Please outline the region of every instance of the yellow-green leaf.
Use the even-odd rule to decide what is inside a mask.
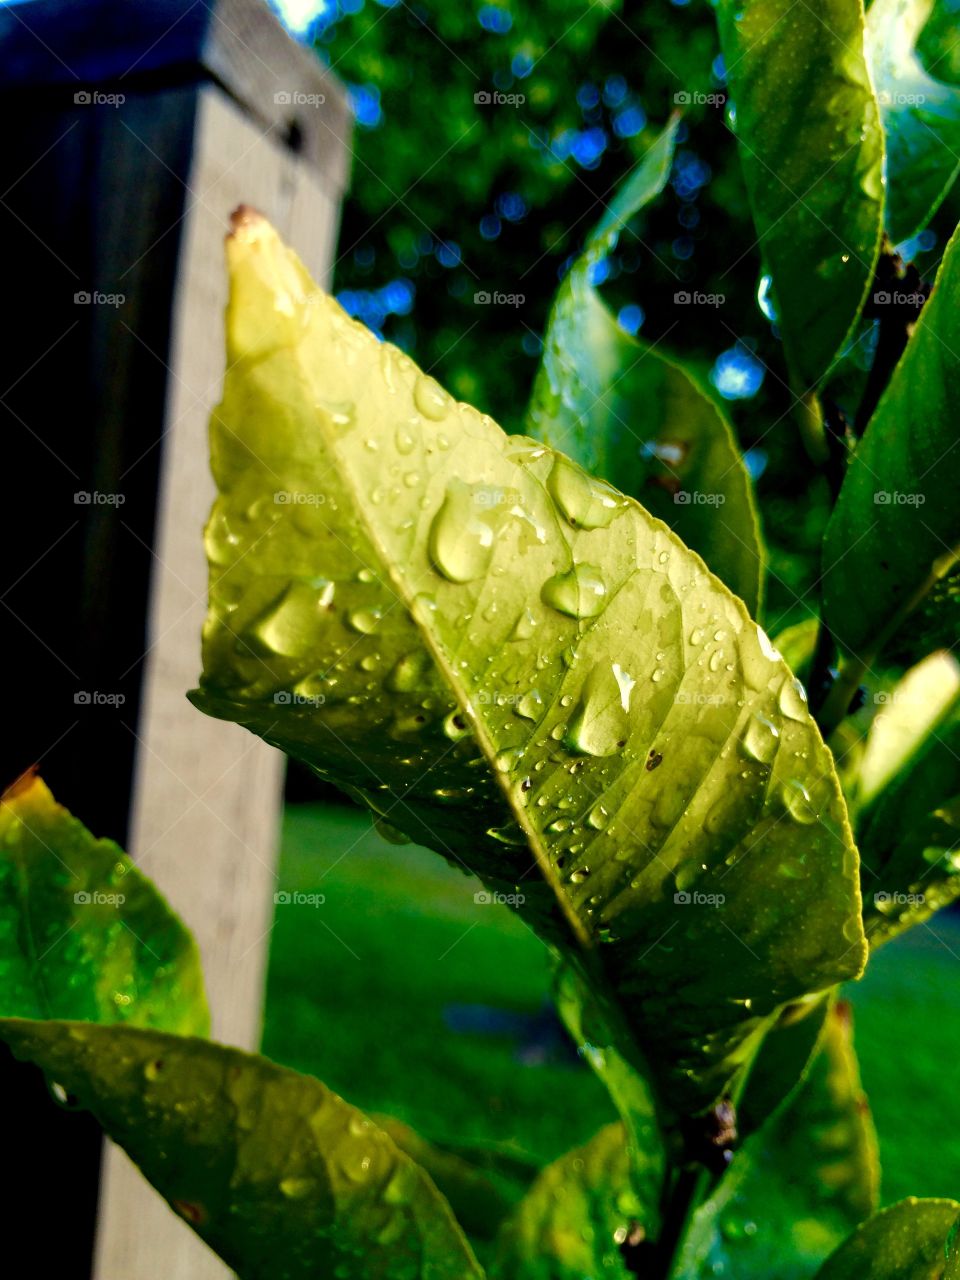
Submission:
[[[318,289],[265,221],[247,213],[230,239],[229,371],[211,432],[218,497],[207,532],[211,594],[198,707],[253,729],[370,804],[392,826],[476,872],[613,1000],[675,1106],[697,1109],[722,1092],[750,1036],[780,1004],[859,972],[863,961],[856,858],[832,761],[785,665],[738,601],[668,529],[628,498],[608,489],[595,519],[595,481],[545,445],[505,435],[493,421],[451,398],[399,351],[376,340]]]

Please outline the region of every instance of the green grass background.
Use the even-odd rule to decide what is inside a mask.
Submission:
[[[605,1092],[589,1071],[570,1065],[560,1051],[535,1064],[522,1061],[523,1032],[452,1030],[444,1014],[452,1007],[477,1005],[535,1017],[550,991],[546,950],[507,908],[474,903],[478,883],[427,850],[385,843],[358,809],[292,804],[285,813],[278,889],[325,896],[322,905],[279,905],[272,935],[263,1048],[269,1057],[318,1076],[358,1107],[394,1114],[436,1141],[468,1145],[505,1144],[542,1162],[585,1140],[613,1115]],[[879,951],[862,982],[849,985],[863,1079],[880,1133],[884,1202],[910,1195],[960,1197],[960,1133],[951,1122],[960,1039],[960,930],[953,918],[939,917]]]

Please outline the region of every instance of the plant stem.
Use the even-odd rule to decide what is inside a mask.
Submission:
[[[692,1215],[699,1205],[710,1175],[702,1166],[680,1169],[665,1205],[654,1260],[651,1280],[669,1280],[673,1276],[678,1259],[677,1255],[686,1233]]]

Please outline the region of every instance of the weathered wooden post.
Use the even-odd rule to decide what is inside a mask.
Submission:
[[[200,533],[213,496],[206,451],[207,418],[219,395],[224,356],[222,313],[226,295],[222,243],[230,210],[242,201],[258,207],[278,226],[321,280],[330,275],[341,194],[348,174],[349,116],[343,91],[308,51],[294,44],[261,0],[33,0],[0,10],[0,62],[7,129],[0,165],[0,220],[8,325],[0,356],[6,501],[2,512],[5,558],[0,627],[10,690],[2,751],[3,783],[35,760],[55,791],[96,832],[124,842],[187,920],[201,943],[217,1038],[251,1048],[259,1039],[263,975],[273,906],[275,845],[282,786],[282,757],[240,730],[200,716],[183,697],[197,677],[207,578]],[[11,1222],[55,1214],[63,1229],[32,1232],[31,1246],[38,1269],[80,1276],[90,1231],[77,1185],[92,1189],[97,1148],[84,1122],[50,1111],[28,1069],[7,1063],[3,1091],[22,1176],[5,1206]],[[118,1151],[109,1149],[103,1166],[94,1271],[103,1280],[222,1276],[224,1268],[151,1191]]]

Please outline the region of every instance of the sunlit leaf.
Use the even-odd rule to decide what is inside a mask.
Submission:
[[[921,1200],[910,1198],[880,1212],[858,1229],[829,1259],[817,1273],[817,1280],[942,1280],[947,1262],[947,1240],[960,1212],[960,1204],[952,1200],[938,1199]]]
[[[902,622],[954,566],[960,553],[960,449],[956,448],[960,403],[960,253],[956,234],[948,245],[931,295],[850,465],[825,536],[823,561],[824,611],[830,628],[847,653],[867,658],[880,652]],[[947,594],[942,607],[955,622],[960,614],[960,596]]]
[[[858,821],[865,928],[873,948],[909,927],[922,922],[960,896],[960,697],[956,664],[950,655],[936,654],[911,670],[890,694],[889,708],[874,722],[865,761],[865,802]]]
[[[531,434],[569,455],[586,470],[631,495],[671,527],[746,604],[753,615],[757,614],[762,576],[762,552],[751,484],[729,422],[689,373],[656,348],[633,337],[622,328],[591,279],[606,260],[630,218],[663,188],[669,172],[676,126],[674,121],[651,147],[644,160],[622,186],[559,288],[545,335],[543,357],[528,414]],[[563,502],[563,475],[556,477],[557,500]],[[598,484],[596,504],[602,514],[603,490]]]
[[[860,770],[858,797],[861,806],[869,805],[892,779],[903,770],[942,720],[949,714],[960,694],[960,666],[950,653],[940,651],[930,655],[907,672],[893,690],[880,692],[875,695],[878,712],[872,721]]]
[[[228,373],[223,402],[214,415],[212,451],[220,494],[207,531],[212,596],[197,706],[244,724],[369,803],[393,827],[476,872],[609,998],[675,1107],[697,1109],[721,1093],[752,1035],[780,1005],[860,971],[863,955],[855,855],[832,763],[789,672],[741,605],[672,533],[632,501],[606,489],[598,506],[596,481],[541,444],[505,436],[489,418],[453,401],[406,356],[376,340],[321,293],[265,221],[247,212],[229,241],[233,276]]]
[[[960,171],[960,88],[940,82],[927,73],[916,51],[917,41],[933,10],[935,0],[873,0],[866,17],[867,53],[877,93],[886,146],[885,169],[887,183],[886,228],[894,245],[908,239],[927,224]]]
[[[465,1280],[482,1274],[446,1203],[426,1174],[366,1117],[316,1080],[241,1051],[205,1041],[127,1027],[102,1027],[76,1023],[0,1021],[0,1035],[19,1057],[33,1061],[96,1117],[108,1135],[121,1145],[172,1207],[245,1280],[312,1280],[321,1275],[345,1280]]]
[[[0,803],[0,1017],[60,1018],[151,1027],[183,1034],[207,1035],[209,1019],[198,952],[191,935],[152,885],[113,841],[96,839],[55,800],[41,778],[28,773],[6,791]]]
[[[798,395],[822,380],[855,323],[873,277],[882,232],[882,140],[877,107],[864,56],[863,8],[859,0],[821,0],[815,5],[790,0],[718,0],[718,19],[739,144],[762,254],[772,275],[785,351]]]

